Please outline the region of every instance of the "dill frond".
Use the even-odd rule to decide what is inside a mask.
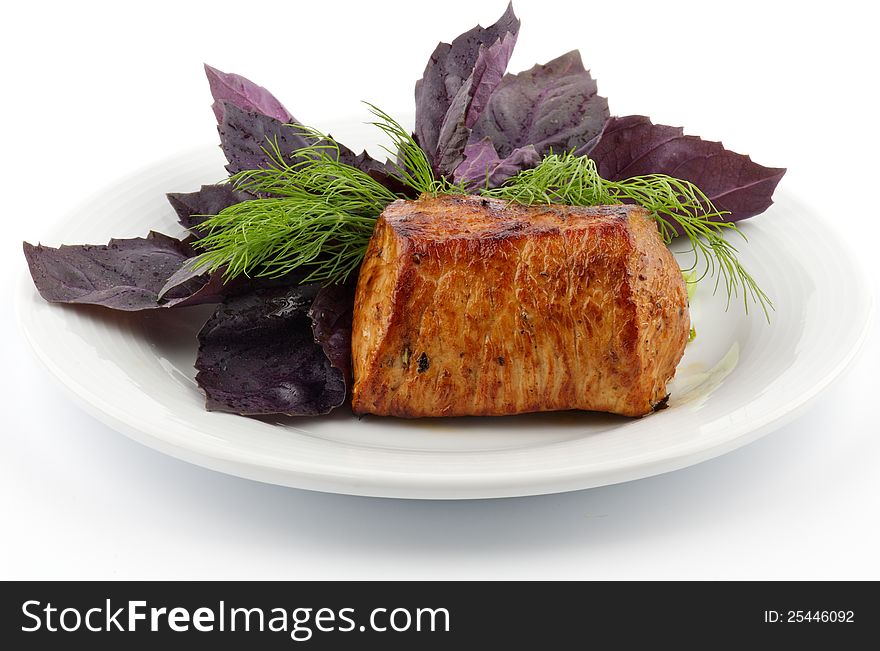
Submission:
[[[287,125],[299,130],[309,144],[285,159],[276,142],[268,142],[264,149],[271,160],[266,168],[239,172],[229,179],[232,184],[261,198],[234,205],[209,218],[201,225],[209,234],[194,245],[203,251],[189,264],[212,271],[223,269],[226,280],[239,275],[279,277],[298,270],[307,274],[304,281],[343,282],[360,265],[378,216],[390,202],[405,196],[397,195],[359,169],[339,161],[340,145],[320,131],[299,125]],[[715,290],[723,284],[730,299],[741,294],[747,313],[750,299],[760,305],[768,319],[772,302],[737,260],[737,249],[723,237],[728,231],[745,237],[733,222],[724,221],[724,215],[695,184],[658,173],[614,182],[601,178],[592,159],[568,153],[547,155],[538,166],[521,172],[496,189],[483,189],[480,194],[528,205],[543,203],[588,206],[632,202],[645,207],[656,221],[661,235],[668,244],[679,230],[689,239],[694,255],[693,271],[702,264],[698,277],[715,276]],[[435,176],[428,157],[404,128],[380,108],[367,104],[377,120],[370,122],[390,138],[393,148],[387,148],[397,180],[422,195],[465,194],[465,187]]]
[[[498,188],[481,190],[483,195],[507,200],[526,205],[541,204],[556,204],[588,206],[619,203],[610,191],[607,184],[599,175],[594,162],[586,156],[562,155],[551,154],[545,157],[539,165],[533,168],[521,171]]]
[[[266,168],[242,171],[229,177],[231,184],[260,198],[236,204],[207,219],[199,226],[209,233],[194,245],[202,251],[190,264],[212,272],[222,269],[227,280],[239,275],[277,277],[296,271],[307,272],[303,282],[318,281],[328,283],[344,282],[360,264],[377,218],[387,205],[402,196],[397,195],[361,170],[340,161],[340,147],[333,139],[318,130],[298,124],[285,125],[299,132],[309,144],[284,157],[276,141],[268,141],[263,148],[270,160]],[[391,139],[394,149],[383,148],[392,156],[396,179],[419,194],[464,193],[463,187],[436,178],[426,155],[404,128],[380,108],[367,104],[377,121],[371,122]]]
[[[196,265],[212,271],[224,268],[224,277],[228,279],[241,275],[271,277],[280,277],[297,270],[308,272],[302,282],[320,281],[330,283],[343,282],[360,265],[377,217],[354,214],[344,202],[331,204],[318,197],[284,197],[259,199],[243,202],[227,208],[204,224],[208,229],[208,235],[194,245],[205,250],[195,260]]]
[[[331,203],[340,200],[360,202],[364,206],[356,206],[367,211],[378,208],[379,212],[389,203],[399,198],[364,171],[339,161],[340,148],[338,144],[327,136],[313,129],[291,124],[314,140],[313,144],[296,150],[289,160],[285,160],[275,142],[270,143],[266,152],[270,159],[269,167],[243,171],[231,176],[230,181],[239,189],[253,194],[295,198],[307,196],[321,196]]]
[[[294,152],[290,159],[285,159],[274,142],[264,148],[271,161],[267,168],[242,171],[229,178],[236,188],[263,197],[233,205],[206,219],[200,227],[209,233],[193,245],[203,251],[190,264],[213,272],[222,269],[226,280],[239,275],[277,277],[296,271],[307,272],[304,282],[318,281],[330,284],[344,282],[359,265],[364,254],[377,217],[387,205],[399,197],[361,170],[339,161],[339,145],[318,131],[297,125],[289,125],[302,131],[313,143]]]
[[[382,147],[391,157],[397,179],[419,193],[435,197],[440,194],[466,194],[464,186],[452,184],[444,177],[437,179],[427,155],[404,128],[388,114],[372,104],[365,102],[377,120],[369,123],[384,132],[392,141],[394,148]]]

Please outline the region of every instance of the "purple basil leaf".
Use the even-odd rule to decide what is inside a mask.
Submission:
[[[246,170],[266,168],[272,163],[277,153],[284,161],[291,161],[295,152],[316,142],[314,138],[307,137],[294,125],[287,124],[258,113],[246,112],[231,104],[226,103],[223,120],[218,127],[222,148],[229,163],[226,168],[231,175]],[[365,151],[357,155],[343,144],[337,143],[339,147],[339,160],[362,170],[393,191],[398,191],[400,183],[391,177],[388,167],[372,158]],[[267,151],[274,152],[271,158]]]
[[[580,146],[598,134],[609,115],[607,100],[597,95],[597,84],[583,66],[579,52],[572,51],[552,61],[515,75],[506,75],[489,99],[488,105],[474,124],[470,142],[476,142],[488,137],[493,143],[500,157],[508,157],[514,150],[532,144],[542,157],[552,150],[560,153]]]
[[[416,104],[415,137],[421,148],[431,156],[437,151],[441,126],[454,99],[462,86],[473,74],[481,48],[491,46],[503,38],[508,32],[515,37],[518,33],[520,24],[513,11],[512,4],[509,4],[506,11],[495,24],[487,28],[477,26],[454,39],[451,44],[440,43],[432,54],[420,80],[416,82],[415,93]]]
[[[342,151],[339,159],[343,162],[353,166],[368,174],[372,178],[395,194],[415,199],[418,193],[397,178],[395,168],[391,161],[381,162],[374,159],[364,152],[349,159]]]
[[[166,195],[168,199],[178,216],[180,223],[198,237],[206,235],[197,227],[210,215],[216,215],[223,209],[254,197],[244,192],[237,191],[230,184],[219,184],[217,185],[202,185],[200,190],[192,193],[170,193]]]
[[[320,345],[314,341],[309,309],[320,285],[311,284],[288,288],[257,291],[228,299],[219,307],[199,333],[199,351],[196,363],[198,384],[206,393],[208,410],[249,415],[282,414],[311,416],[327,413],[344,402],[346,390],[342,372],[333,366]]]
[[[317,294],[309,311],[315,341],[320,345],[333,366],[342,372],[347,388],[350,388],[352,380],[351,359],[351,341],[355,288],[355,282],[349,282],[343,285],[332,285],[324,287]]]
[[[646,116],[628,116],[609,119],[600,135],[586,153],[595,161],[600,175],[607,180],[619,180],[652,173],[665,174],[692,182],[704,192],[718,209],[731,212],[723,218],[729,222],[745,219],[765,211],[772,203],[772,194],[786,170],[782,168],[768,168],[755,163],[747,156],[726,150],[720,142],[706,141],[694,136],[684,136],[682,128],[653,124]]]
[[[298,128],[298,123],[285,123],[259,113],[246,112],[231,104],[225,103],[224,117],[218,128],[221,140],[221,146],[229,162],[226,169],[232,174],[245,170],[267,168],[278,155],[284,162],[290,162],[297,150],[315,144],[316,140],[308,136]],[[372,159],[365,153],[357,156],[348,148],[338,142],[341,160],[367,166],[378,163]],[[272,152],[271,158],[267,151]]]
[[[352,150],[337,142],[340,148],[339,161],[350,166],[355,167],[368,174],[390,174],[395,170],[388,160],[384,163],[372,158],[365,150],[359,154],[355,155]]]
[[[340,147],[339,161],[363,171],[376,181],[396,194],[415,197],[414,191],[395,177],[395,169],[390,161],[382,162],[372,158],[366,151],[356,155],[349,149],[338,143]]]
[[[276,146],[282,159],[289,160],[296,150],[314,143],[315,139],[307,137],[295,128],[301,125],[271,93],[242,76],[220,71],[206,64],[205,69],[214,101],[213,108],[217,118],[222,147],[228,161],[227,169],[231,175],[242,170],[264,168],[271,162],[266,150],[273,151]],[[340,160],[363,170],[384,184],[397,185],[389,176],[383,165],[364,152],[358,155],[338,142],[340,150]],[[190,229],[189,218],[194,214],[213,214],[233,203],[228,203],[235,195],[230,192],[223,195],[215,193],[204,199],[196,197],[189,200],[211,202],[211,206],[219,206],[215,212],[193,212],[186,203],[179,207],[183,195],[175,195],[177,202],[169,196],[184,225]]]
[[[384,164],[374,159],[365,151],[360,154],[355,155],[353,151],[343,145],[340,144],[340,150],[339,161],[343,163],[357,168],[367,173],[374,170],[379,171],[389,171],[388,164]]]
[[[541,157],[532,145],[514,150],[509,156],[502,160],[498,155],[491,141],[487,138],[478,142],[468,144],[464,151],[464,161],[456,168],[454,179],[456,183],[464,183],[469,190],[486,187],[493,188],[500,186],[508,179],[521,171],[535,166],[541,161]]]
[[[158,292],[157,298],[162,307],[184,306],[222,302],[228,294],[229,287],[223,280],[222,273],[209,274],[206,270],[197,265],[189,264],[185,261],[176,272],[169,277]],[[179,295],[174,298],[178,288],[189,286],[196,283],[201,285],[196,291],[186,295]]]
[[[472,74],[465,86],[470,86],[468,93],[472,98],[465,119],[465,126],[471,129],[488,104],[489,99],[505,75],[507,67],[517,40],[517,35],[508,32],[494,44],[486,48],[481,48]]]
[[[438,173],[450,178],[463,159],[463,153],[471,132],[471,128],[477,120],[488,103],[491,95],[501,81],[516,42],[516,35],[507,33],[490,47],[481,47],[472,73],[458,91],[453,99],[440,127],[437,150],[434,160]]]
[[[223,151],[229,163],[226,168],[231,175],[244,170],[258,169],[268,167],[273,159],[265,152],[272,151],[277,147],[277,153],[287,162],[296,150],[312,144],[312,139],[308,139],[295,127],[291,127],[280,121],[259,113],[245,111],[227,102],[224,106],[223,118],[218,127]]]
[[[224,267],[211,273],[196,264],[183,264],[166,282],[160,290],[158,296],[162,307],[182,307],[210,303],[219,303],[228,298],[262,289],[291,286],[301,284],[304,273],[293,273],[277,278],[239,275],[231,279],[224,278]],[[188,285],[194,279],[200,279],[202,286],[192,294],[169,298],[181,292],[175,292],[175,288]]]
[[[294,121],[293,117],[281,103],[266,89],[237,74],[223,72],[205,64],[205,71],[214,101],[212,108],[217,119],[218,124],[222,122],[225,112],[224,103],[229,103],[234,105],[242,111],[260,113],[285,123]]]
[[[189,243],[152,231],[146,238],[111,239],[108,245],[62,245],[59,249],[23,243],[24,252],[35,284],[42,297],[51,302],[100,305],[117,310],[134,311],[161,307],[158,302],[158,294],[167,281],[193,253]],[[175,287],[167,296],[169,300],[185,298],[194,294],[204,285],[205,279],[191,278]]]

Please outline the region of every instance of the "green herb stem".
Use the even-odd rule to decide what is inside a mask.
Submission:
[[[239,275],[278,277],[297,271],[306,271],[305,282],[343,283],[358,266],[363,257],[377,217],[387,205],[399,197],[362,171],[339,161],[340,151],[337,143],[320,132],[298,125],[291,125],[314,143],[298,150],[289,160],[283,157],[275,141],[265,149],[271,163],[264,169],[248,170],[233,175],[230,180],[237,188],[261,197],[230,206],[200,224],[209,234],[194,245],[204,252],[195,258],[193,264],[211,271],[223,269],[226,280]]]
[[[392,147],[382,147],[391,157],[391,163],[395,170],[395,177],[405,185],[415,190],[420,194],[435,196],[442,193],[450,193],[450,188],[445,179],[437,180],[427,156],[407,131],[389,115],[374,105],[366,103],[376,120],[369,123],[383,132],[392,142]]]
[[[298,271],[306,272],[305,281],[341,283],[357,269],[365,253],[377,217],[390,202],[403,197],[392,192],[363,171],[340,161],[340,146],[322,132],[298,125],[290,125],[313,143],[296,151],[286,160],[275,141],[264,148],[271,161],[265,169],[247,170],[231,176],[230,183],[260,198],[233,205],[202,222],[209,234],[194,245],[203,251],[191,264],[213,271],[223,269],[227,280],[241,274],[275,277]],[[723,283],[729,298],[741,295],[747,312],[750,300],[759,303],[768,319],[772,302],[737,260],[737,249],[723,237],[728,231],[745,237],[695,184],[658,173],[613,182],[602,178],[591,158],[568,153],[547,155],[538,166],[521,172],[496,189],[483,188],[480,194],[528,205],[545,203],[585,206],[634,202],[646,208],[657,222],[661,236],[668,244],[679,230],[689,239],[694,255],[693,270],[701,265],[699,277],[715,276],[717,289]],[[422,195],[465,194],[465,188],[435,176],[428,158],[409,133],[380,108],[368,105],[376,120],[372,123],[391,139],[393,177]]]
[[[376,220],[375,216],[358,215],[350,210],[359,207],[355,201],[349,209],[344,202],[330,203],[318,197],[256,199],[231,206],[204,224],[209,234],[195,245],[205,251],[196,258],[196,264],[214,272],[222,268],[227,279],[240,275],[279,277],[298,270],[307,271],[304,281],[343,282],[360,265]]]

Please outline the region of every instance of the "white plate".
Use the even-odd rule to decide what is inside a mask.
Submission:
[[[97,308],[51,305],[40,299],[28,275],[21,279],[17,302],[21,327],[39,358],[92,415],[141,443],[196,464],[243,477],[300,488],[363,495],[417,498],[477,498],[528,495],[581,489],[640,478],[688,466],[740,447],[790,420],[850,363],[867,331],[871,307],[860,271],[839,241],[809,209],[781,191],[769,212],[742,225],[751,240],[741,247],[741,259],[774,301],[776,310],[769,325],[757,309],[747,316],[739,303],[726,310],[724,297],[712,295],[710,282],[699,287],[692,311],[698,334],[680,364],[667,409],[638,421],[590,412],[496,418],[401,420],[367,417],[359,420],[341,411],[324,418],[259,420],[204,411],[202,396],[194,381],[195,334],[212,308],[158,311],[137,315],[114,313]],[[167,191],[190,191],[222,177],[222,159],[217,148],[195,150],[148,168],[106,189],[41,240],[46,244],[104,242],[111,236],[141,236],[151,229],[177,235],[182,232],[163,196]]]

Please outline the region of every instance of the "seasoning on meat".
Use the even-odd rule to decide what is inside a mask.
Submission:
[[[550,205],[523,206],[481,197],[453,195],[391,203],[379,218],[361,269],[355,300],[352,346],[354,372],[353,411],[407,417],[510,414],[571,409],[606,411],[635,417],[649,413],[667,396],[666,387],[683,353],[690,326],[685,285],[679,267],[659,236],[655,222],[642,207],[624,205],[585,207]]]

